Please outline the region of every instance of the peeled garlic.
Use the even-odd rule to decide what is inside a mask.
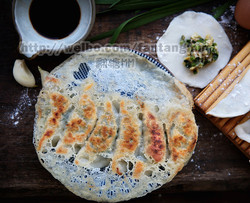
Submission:
[[[13,75],[16,81],[21,85],[27,87],[35,87],[35,79],[33,75],[28,68],[24,60],[17,59],[14,64],[13,71]]]
[[[44,86],[44,83],[45,79],[49,74],[49,72],[44,70],[40,67],[38,65],[38,69],[40,73],[41,77],[42,86]]]

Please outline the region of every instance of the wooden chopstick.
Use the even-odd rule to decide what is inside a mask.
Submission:
[[[218,75],[194,100],[194,102],[198,110],[203,114],[233,142],[235,146],[241,150],[250,160],[250,143],[242,140],[237,136],[234,129],[239,124],[243,123],[249,119],[250,119],[250,112],[244,115],[231,118],[220,118],[205,114],[213,108],[224,98],[232,91],[235,86],[244,76],[250,68],[250,40],[243,48],[229,63]]]
[[[210,84],[212,84],[213,85],[209,85],[203,89],[200,93],[195,99],[195,102],[201,104],[203,104],[211,95],[223,82],[237,66],[240,63],[247,57],[250,52],[250,40],[243,48],[229,63],[219,74]],[[202,94],[205,93],[207,94]]]
[[[247,58],[242,62],[242,64],[237,67],[230,75],[220,87],[221,88],[217,88],[215,92],[213,93],[213,97],[216,97],[214,98],[210,97],[209,99],[204,102],[203,107],[206,113],[208,112],[212,109],[223,99],[232,91],[235,86],[244,76],[250,68],[250,65],[247,66],[247,68],[245,68],[245,65],[250,63],[250,53]]]

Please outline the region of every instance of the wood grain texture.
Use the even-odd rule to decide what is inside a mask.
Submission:
[[[250,117],[250,112],[243,115],[231,118],[220,118],[216,117],[206,114],[208,112],[212,109],[233,90],[234,86],[243,78],[247,71],[249,71],[250,65],[250,40],[219,74],[214,79],[210,84],[208,84],[206,88],[195,97],[194,101],[197,109],[205,116],[220,130],[234,143],[236,147],[244,153],[249,160],[250,158],[250,144],[245,141],[240,139],[235,133],[234,129],[237,125],[246,122]]]
[[[16,83],[12,75],[12,69],[15,59],[24,57],[18,53],[17,49],[19,38],[12,23],[11,4],[12,0],[1,0],[0,3],[0,66],[0,145],[0,195],[3,201],[8,202],[22,201],[34,202],[39,201],[54,202],[88,202],[75,196],[56,180],[42,167],[38,160],[32,143],[34,111],[34,106],[36,102],[36,98],[41,88],[39,74],[37,68],[38,65],[49,72],[71,55],[67,54],[62,54],[58,56],[40,56],[32,60],[25,60],[37,79],[38,88],[25,88]],[[155,192],[137,200],[133,200],[130,202],[153,202],[151,201],[164,202],[170,200],[183,201],[185,197],[190,200],[199,193],[203,199],[202,194],[207,195],[208,199],[214,195],[221,195],[221,199],[231,199],[232,195],[229,191],[233,191],[240,196],[249,198],[250,184],[250,172],[248,159],[207,119],[201,115],[198,111],[193,110],[199,127],[199,136],[197,146],[193,155],[190,161],[178,175],[171,182]],[[135,49],[156,57],[155,46],[156,41],[164,32],[170,22],[177,14],[172,16],[164,18],[126,33],[122,33],[117,42]],[[95,24],[90,36],[92,36],[115,27],[125,20],[133,16],[134,12],[122,12],[109,15],[97,16]],[[233,18],[229,24],[222,24],[232,43],[234,50],[232,57],[245,45],[249,38],[249,32],[239,27]],[[226,1],[216,1],[215,3],[194,8],[193,10],[211,13],[213,8]],[[202,90],[196,88],[188,88],[194,97]],[[104,45],[108,42],[108,38],[97,42],[96,46]],[[102,10],[104,6],[98,6],[96,10]]]

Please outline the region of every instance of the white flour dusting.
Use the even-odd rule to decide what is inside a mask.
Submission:
[[[10,123],[13,127],[17,127],[20,121],[23,117],[22,116],[24,112],[25,112],[27,108],[32,106],[32,103],[34,99],[32,100],[29,96],[28,94],[29,90],[30,89],[26,88],[21,91],[21,95],[17,104],[13,111],[8,114],[8,120],[12,123]]]
[[[236,29],[236,23],[234,19],[234,16],[235,6],[230,6],[230,10],[229,8],[221,17],[219,21],[219,23],[223,24],[234,29]]]

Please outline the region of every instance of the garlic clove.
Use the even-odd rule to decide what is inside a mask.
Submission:
[[[21,85],[25,87],[36,87],[35,83],[35,79],[33,75],[28,68],[24,60],[17,59],[14,64],[13,71],[13,75],[16,81]]]
[[[41,77],[42,86],[44,86],[45,79],[49,74],[49,72],[44,70],[40,67],[38,65],[38,69],[40,73]]]

